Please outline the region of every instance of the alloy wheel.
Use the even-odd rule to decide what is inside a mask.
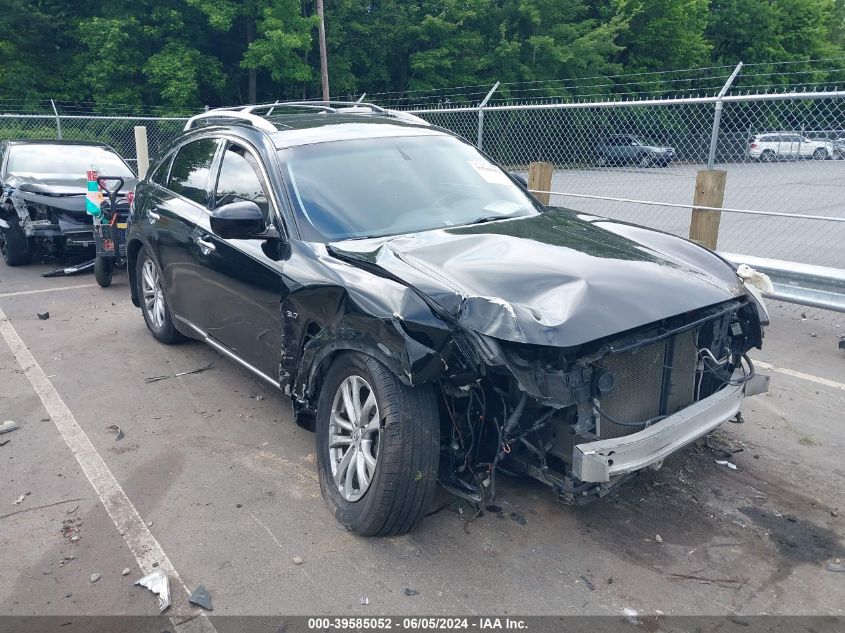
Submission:
[[[159,330],[164,326],[165,318],[165,301],[158,270],[151,259],[146,259],[142,266],[142,293],[146,311],[155,329]]]
[[[360,500],[369,488],[375,473],[379,448],[380,416],[375,394],[371,386],[363,377],[353,374],[344,379],[335,393],[330,416],[328,448],[332,474],[339,491],[346,501],[353,502]]]

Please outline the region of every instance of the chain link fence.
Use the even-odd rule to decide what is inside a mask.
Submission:
[[[165,146],[181,132],[188,118],[165,117],[88,116],[78,115],[45,115],[12,113],[0,115],[0,140],[11,139],[56,139],[94,141],[108,144],[134,167],[136,160],[136,153],[134,131],[134,126],[144,126],[147,130],[149,154],[151,159],[158,155],[159,150]]]
[[[691,210],[603,199],[610,198],[691,205],[698,170],[707,169],[712,150],[713,168],[727,170],[724,208],[792,214],[794,218],[723,212],[717,248],[724,251],[841,268],[845,268],[845,223],[800,216],[845,218],[845,93],[806,93],[649,100],[625,102],[496,105],[488,108],[414,109],[410,111],[473,142],[506,167],[524,175],[531,161],[544,161],[554,164],[551,191],[590,196],[552,195],[552,204],[646,225],[688,237]],[[717,107],[722,110],[717,135],[712,138]]]

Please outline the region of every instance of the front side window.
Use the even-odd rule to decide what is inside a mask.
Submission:
[[[280,150],[283,171],[295,203],[306,224],[316,230],[316,238],[330,241],[399,234],[537,214],[539,210],[532,198],[512,181],[506,173],[489,161],[473,147],[452,136],[421,136],[351,140],[320,143]]]
[[[179,149],[173,161],[167,187],[172,191],[204,206],[208,203],[210,169],[218,143],[216,139],[201,139],[187,144]]]
[[[246,200],[255,202],[263,212],[265,220],[269,219],[269,206],[267,194],[259,176],[259,168],[253,156],[243,148],[234,144],[230,144],[224,153],[215,193],[214,206],[218,207],[228,203]]]

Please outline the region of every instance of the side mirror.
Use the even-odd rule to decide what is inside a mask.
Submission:
[[[526,178],[520,174],[513,172],[509,172],[509,175],[527,189],[528,187],[528,183]]]
[[[267,239],[266,232],[267,228],[263,213],[255,202],[243,200],[223,205],[211,212],[210,224],[211,230],[217,235],[225,239]]]

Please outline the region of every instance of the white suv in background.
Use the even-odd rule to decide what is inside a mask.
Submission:
[[[753,136],[749,141],[748,156],[753,159],[757,159],[763,162],[769,162],[780,159],[812,158],[818,160],[822,160],[834,157],[834,144],[828,140],[818,139],[814,140],[793,132],[772,132]]]

